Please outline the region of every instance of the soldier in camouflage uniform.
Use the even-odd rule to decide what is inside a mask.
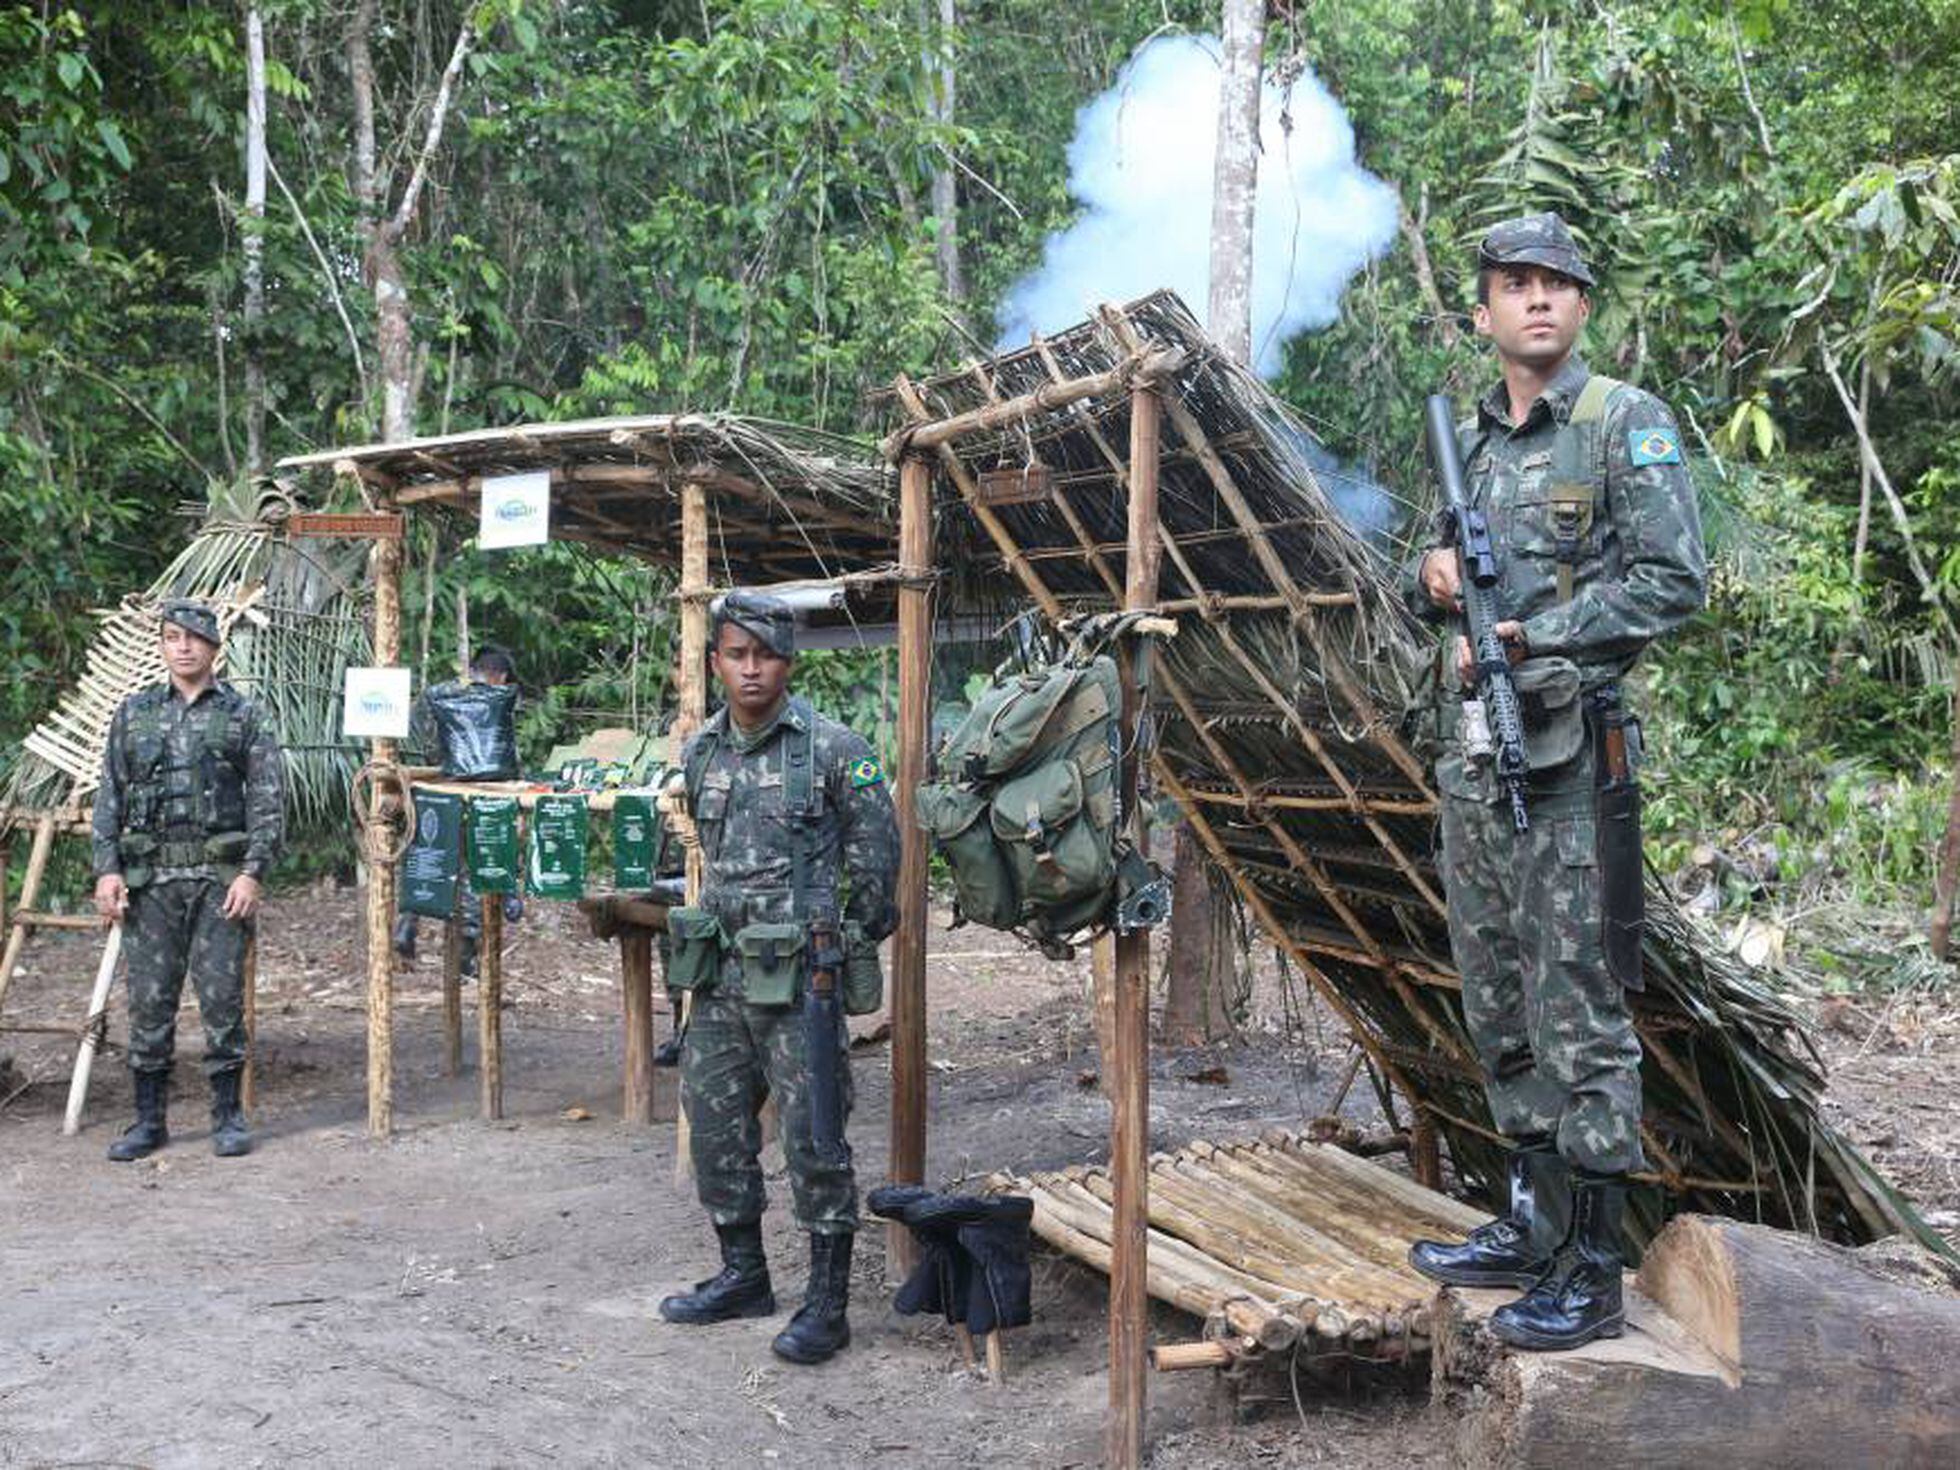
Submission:
[[[688,806],[700,832],[705,877],[698,906],[670,912],[675,947],[670,982],[693,988],[693,1008],[682,1051],[682,1085],[698,1191],[719,1235],[724,1269],[689,1292],[664,1298],[660,1313],[671,1322],[702,1323],[771,1314],[775,1309],[759,1223],[765,1205],[758,1110],[768,1094],[777,1098],[797,1223],[810,1234],[811,1269],[804,1305],[772,1343],[776,1354],[796,1363],[823,1362],[850,1341],[846,1311],[857,1202],[848,1144],[827,1161],[815,1145],[808,1036],[800,1003],[808,978],[807,938],[813,917],[836,920],[860,962],[894,927],[898,834],[883,771],[865,740],[787,693],[794,655],[794,621],[788,605],[768,595],[736,590],[719,601],[712,612],[712,662],[728,701],[689,742],[683,757]],[[840,1023],[835,1037],[846,1118],[850,1103],[847,1035]]]
[[[161,644],[169,680],[127,697],[111,720],[93,816],[94,903],[103,917],[124,922],[129,1011],[129,1050],[138,1119],[108,1150],[114,1161],[142,1158],[167,1143],[166,1107],[178,1006],[187,970],[195,985],[206,1035],[205,1067],[212,1090],[212,1144],[221,1157],[249,1153],[252,1139],[238,1097],[247,1044],[243,1012],[243,959],[261,888],[282,841],[283,763],[276,735],[260,707],[211,675],[221,640],[216,616],[208,604],[173,598],[161,607]]]
[[[1627,1173],[1642,1167],[1640,1052],[1624,991],[1639,986],[1640,873],[1637,792],[1638,725],[1625,713],[1619,683],[1646,645],[1702,606],[1706,576],[1697,507],[1672,414],[1654,395],[1590,372],[1572,348],[1589,314],[1593,278],[1560,217],[1543,213],[1501,223],[1481,242],[1476,327],[1495,347],[1503,375],[1459,432],[1470,506],[1485,511],[1501,572],[1496,630],[1510,654],[1526,717],[1529,831],[1518,833],[1494,761],[1467,759],[1457,725],[1460,697],[1441,700],[1442,864],[1453,952],[1495,1122],[1511,1142],[1509,1212],[1458,1247],[1423,1241],[1411,1253],[1415,1267],[1450,1284],[1526,1286],[1526,1296],[1496,1313],[1493,1330],[1520,1347],[1562,1348],[1621,1331],[1622,1227]],[[1451,621],[1459,609],[1459,564],[1452,548],[1439,545],[1415,557],[1405,573],[1405,601],[1426,622]],[[1474,679],[1467,639],[1457,637],[1455,664],[1465,687]]]

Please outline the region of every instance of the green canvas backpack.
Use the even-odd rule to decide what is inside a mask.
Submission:
[[[1057,662],[1014,674],[1001,670],[936,756],[936,780],[920,786],[915,800],[919,824],[933,837],[953,876],[957,921],[1025,933],[1051,952],[1064,952],[1072,935],[1111,922],[1119,889],[1151,883],[1155,875],[1118,835],[1118,798],[1120,683],[1113,658],[1079,643]]]

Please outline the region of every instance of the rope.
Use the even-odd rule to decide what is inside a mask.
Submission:
[[[369,759],[355,774],[350,785],[349,802],[357,832],[364,835],[372,831],[377,816],[394,826],[395,836],[376,857],[390,865],[399,862],[406,854],[413,841],[416,828],[414,801],[410,781],[403,767],[392,760]],[[393,786],[396,810],[390,813],[384,803],[390,799],[383,791],[388,786]]]

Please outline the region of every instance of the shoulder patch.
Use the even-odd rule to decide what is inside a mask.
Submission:
[[[855,788],[865,788],[879,783],[885,779],[879,760],[872,756],[865,756],[852,764],[850,768],[851,785]]]
[[[1628,440],[1631,463],[1635,468],[1652,465],[1683,463],[1676,434],[1669,428],[1656,426],[1643,429],[1629,430]]]

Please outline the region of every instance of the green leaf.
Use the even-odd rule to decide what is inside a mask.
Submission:
[[[126,171],[132,168],[133,162],[130,151],[117,125],[107,118],[97,120],[95,127],[97,134],[108,151],[120,167]]]

